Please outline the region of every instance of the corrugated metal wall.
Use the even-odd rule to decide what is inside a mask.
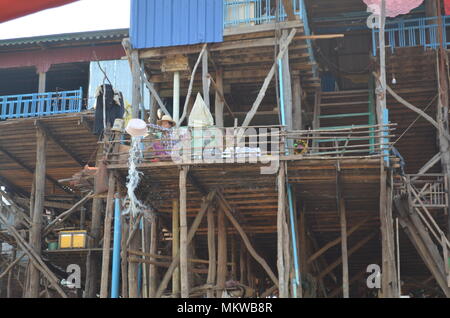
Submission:
[[[205,43],[218,42],[223,42],[223,0],[132,0],[130,36],[133,48],[137,49]]]

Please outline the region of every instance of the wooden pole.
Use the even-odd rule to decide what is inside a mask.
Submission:
[[[283,80],[283,84],[284,92],[283,92],[285,112],[286,121],[286,125],[288,130],[293,130],[293,103],[292,88],[290,68],[289,61],[289,52],[288,48],[282,58]],[[282,42],[286,41],[288,37],[288,30],[282,30]]]
[[[216,87],[215,104],[215,112],[216,126],[219,127],[224,127],[224,101],[222,100],[223,94],[223,70],[224,69],[220,68],[216,70],[216,83],[217,89]]]
[[[138,281],[139,264],[130,262],[128,264],[128,280],[129,298],[139,298]],[[137,250],[140,246],[140,235],[135,235],[133,234],[139,231],[139,225],[140,219],[130,217],[130,229],[134,226],[136,226],[138,230],[135,232],[130,231],[129,236],[129,249],[133,250]]]
[[[181,298],[189,298],[188,260],[188,240],[187,207],[187,181],[188,167],[182,167],[180,171],[180,180],[179,184],[180,190],[180,270],[181,292]]]
[[[191,242],[202,220],[202,219],[213,200],[216,195],[215,191],[209,193],[202,204],[200,211],[196,216],[189,230],[188,234],[187,243]],[[180,252],[172,261],[159,286],[156,294],[156,298],[160,298],[162,294],[167,287],[167,285],[175,269],[180,263]]]
[[[45,195],[46,179],[46,150],[47,142],[45,133],[41,129],[37,128],[36,133],[37,142],[36,149],[36,170],[35,168],[36,178],[35,201],[33,217],[33,221],[30,234],[30,244],[37,255],[41,256],[42,242],[42,238],[41,236]],[[40,280],[40,273],[38,268],[35,264],[31,264],[30,271],[30,284],[28,298],[39,298]]]
[[[151,220],[152,220],[151,224],[150,241],[150,253],[156,255],[158,251],[159,238],[158,225],[158,216],[152,216]],[[157,271],[157,267],[154,265],[150,265],[149,270],[149,298],[154,298],[156,295],[158,275]],[[151,261],[156,261],[156,258],[150,258]]]
[[[225,285],[227,276],[227,233],[225,215],[223,209],[220,209],[218,215],[218,254],[217,277],[217,295],[216,293],[217,298],[221,298],[223,293],[225,289]]]
[[[296,130],[303,130],[303,120],[302,107],[303,109],[302,100],[302,95],[303,95],[302,91],[301,80],[300,75],[297,75],[293,76],[293,129]]]
[[[172,257],[178,255],[180,247],[180,222],[179,203],[179,199],[174,199],[172,203],[173,203],[172,218]],[[180,293],[180,267],[178,266],[175,270],[172,277],[172,293],[174,297],[179,297]]]
[[[339,210],[341,229],[341,244],[342,262],[343,280],[342,284],[343,288],[343,298],[349,298],[349,276],[348,259],[347,236],[347,226],[345,200],[341,197],[339,200]]]
[[[101,227],[103,203],[103,199],[96,197],[94,197],[92,205],[91,224],[89,234],[87,241],[87,245],[88,249],[97,248],[99,244],[101,235]],[[86,281],[85,298],[96,298],[98,290],[97,282],[98,278],[99,266],[97,258],[89,251],[87,255],[86,268]],[[102,149],[99,149],[97,155],[97,164],[102,157]],[[97,187],[97,181],[95,177],[94,182],[94,192]]]
[[[139,109],[141,102],[141,73],[139,61],[139,54],[137,50],[133,50],[131,53],[131,67],[133,87],[132,92],[132,118],[139,118]]]
[[[128,288],[128,273],[127,250],[127,241],[129,233],[129,225],[126,220],[126,218],[123,214],[121,222],[122,226],[121,250],[121,266],[122,288],[122,296],[123,298],[127,298],[129,297]]]
[[[104,226],[103,247],[102,264],[101,279],[100,298],[108,298],[109,277],[110,265],[111,243],[111,235],[112,227],[114,202],[115,186],[116,180],[113,172],[110,172],[109,177],[108,188],[108,192],[106,206],[106,212]]]
[[[286,266],[289,266],[289,264],[285,264],[284,253],[284,231],[283,222],[285,217],[286,197],[286,183],[285,166],[282,162],[278,174],[278,202],[277,225],[277,263],[279,286],[279,298],[288,298],[288,282],[285,281],[285,276]]]
[[[246,270],[247,269],[246,262],[246,258],[244,245],[242,241],[240,241],[240,267],[240,283],[244,285],[248,284],[247,283],[247,279]]]
[[[217,261],[216,252],[215,229],[215,219],[214,209],[210,207],[208,210],[207,218],[208,226],[208,245],[209,265],[207,283],[210,286],[215,286],[216,278]],[[207,294],[207,298],[214,298],[214,292],[212,289],[208,289]]]
[[[231,236],[231,279],[235,281],[237,281],[237,276],[238,278],[237,271],[237,242],[235,237],[233,236]]]
[[[202,74],[203,94],[203,98],[205,103],[208,108],[209,110],[210,108],[210,93],[208,75],[209,74],[208,67],[208,53],[206,52],[202,57]]]

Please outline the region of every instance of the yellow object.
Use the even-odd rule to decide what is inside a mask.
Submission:
[[[132,105],[126,101],[125,102],[125,110],[123,118],[124,122],[124,127],[127,127],[129,122],[132,118]]]
[[[59,234],[59,248],[62,249],[71,249],[84,248],[86,247],[86,243],[87,231],[61,231]]]

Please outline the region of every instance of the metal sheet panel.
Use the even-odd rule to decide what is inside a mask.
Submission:
[[[132,0],[130,37],[134,49],[139,49],[204,43],[223,42],[223,0]]]

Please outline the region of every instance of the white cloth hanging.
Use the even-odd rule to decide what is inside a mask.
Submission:
[[[209,127],[214,126],[214,120],[212,115],[210,111],[206,105],[200,93],[198,93],[196,100],[190,115],[189,117],[188,124],[189,127]]]

